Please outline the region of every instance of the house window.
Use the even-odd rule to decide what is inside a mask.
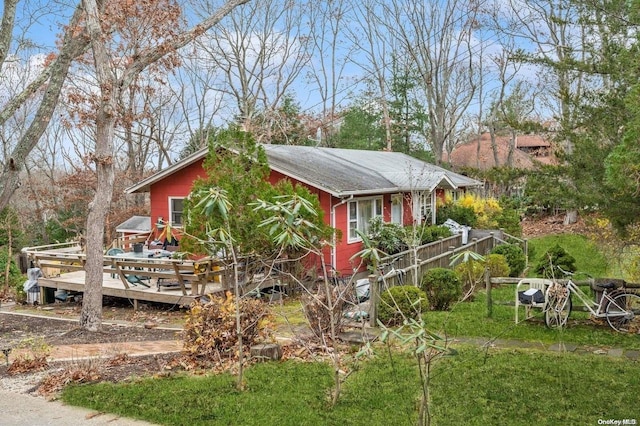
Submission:
[[[434,193],[426,192],[422,192],[419,196],[415,198],[414,205],[414,211],[419,213],[417,219],[420,223],[432,224],[434,221],[433,215],[434,211]]]
[[[450,199],[452,202],[456,202],[460,199],[462,195],[464,195],[463,191],[457,190],[446,190],[445,195],[446,193],[446,199]]]
[[[360,238],[356,231],[357,230],[364,234],[368,233],[370,219],[377,216],[382,216],[382,198],[363,199],[348,202],[348,223],[349,227],[348,232],[348,238],[350,242],[360,241]]]
[[[174,226],[182,226],[182,216],[183,212],[184,198],[169,198],[169,209],[170,223]]]
[[[402,194],[396,194],[391,196],[391,223],[402,225],[403,221],[403,198]]]

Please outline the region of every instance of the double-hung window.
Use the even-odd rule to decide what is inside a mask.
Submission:
[[[179,226],[183,225],[182,220],[184,202],[184,198],[169,198],[169,210],[170,223],[174,226]]]
[[[428,192],[424,192],[420,193],[414,198],[414,212],[416,212],[416,218],[419,223],[425,223],[429,224],[433,223],[434,218],[433,215],[435,208],[435,193]]]
[[[402,194],[396,194],[391,196],[391,223],[402,225],[403,223],[403,198]]]
[[[382,197],[377,198],[361,199],[348,202],[348,238],[349,242],[359,241],[360,237],[356,231],[359,231],[364,234],[368,234],[370,218],[371,219],[378,216],[382,216]]]

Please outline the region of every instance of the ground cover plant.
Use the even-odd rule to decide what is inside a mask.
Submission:
[[[336,405],[330,408],[327,396],[332,385],[331,366],[320,362],[304,363],[291,361],[253,365],[246,370],[246,390],[238,391],[234,385],[234,377],[226,374],[197,377],[182,376],[165,379],[147,379],[128,383],[73,386],[64,391],[62,398],[66,403],[137,418],[165,425],[221,425],[232,424],[255,425],[274,424],[289,425],[312,424],[337,425],[413,425],[416,421],[415,401],[418,395],[418,378],[411,358],[393,351],[387,355],[383,351],[375,359],[359,363],[345,383],[342,396]],[[431,378],[431,420],[433,425],[456,424],[484,425],[489,424],[597,424],[598,419],[633,418],[640,386],[640,363],[600,356],[502,350],[484,351],[461,346],[455,355],[445,357],[436,363]]]

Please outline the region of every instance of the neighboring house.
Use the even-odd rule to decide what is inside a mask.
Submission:
[[[346,274],[352,273],[352,266],[349,259],[361,249],[361,241],[355,230],[366,232],[370,218],[381,215],[385,221],[401,224],[435,220],[436,199],[444,197],[444,191],[463,192],[482,185],[482,183],[401,153],[284,145],[263,145],[271,172],[269,179],[272,184],[284,178],[305,186],[318,197],[327,223],[342,232],[342,238],[330,252],[330,263],[336,270]],[[183,200],[189,193],[195,178],[206,175],[202,164],[208,153],[208,149],[203,149],[127,189],[128,193],[150,192],[152,223],[170,222],[173,227],[180,227],[182,223]]]
[[[496,136],[496,143],[498,166],[507,166],[511,150],[511,167],[523,169],[534,169],[537,163],[548,164],[555,164],[556,160],[550,141],[538,135],[518,135],[512,145],[511,136]],[[489,133],[483,133],[480,138],[455,147],[449,156],[445,155],[444,161],[449,163],[455,168],[469,167],[484,170],[497,167]]]

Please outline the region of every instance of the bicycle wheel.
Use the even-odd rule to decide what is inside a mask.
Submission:
[[[632,333],[640,333],[640,296],[632,293],[623,293],[614,297],[607,306],[606,311],[606,317],[610,327],[619,332]]]
[[[565,327],[572,308],[572,303],[569,290],[564,286],[557,284],[552,284],[547,290],[545,308],[544,310],[545,324],[548,328],[556,329]]]

